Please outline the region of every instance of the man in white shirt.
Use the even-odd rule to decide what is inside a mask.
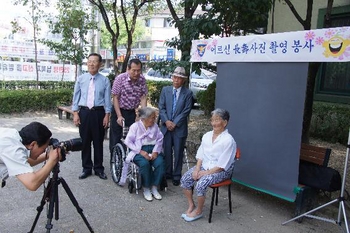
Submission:
[[[26,188],[32,191],[36,191],[45,181],[54,167],[60,159],[60,148],[45,151],[49,145],[50,139],[52,135],[51,131],[44,125],[38,122],[32,122],[18,131],[16,129],[6,128],[0,128],[0,182],[3,187],[5,184],[5,180],[10,176],[16,176],[23,184]],[[39,170],[35,171],[32,167],[46,160],[46,163]]]

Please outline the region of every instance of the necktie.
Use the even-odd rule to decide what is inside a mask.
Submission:
[[[173,92],[173,98],[172,113],[172,118],[174,118],[175,108],[176,110],[177,98],[177,89],[174,89]]]
[[[94,108],[94,94],[95,90],[94,79],[95,78],[91,77],[88,91],[87,103],[87,107],[91,109],[93,106]]]

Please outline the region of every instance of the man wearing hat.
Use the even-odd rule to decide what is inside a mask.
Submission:
[[[184,84],[187,80],[187,76],[183,67],[177,67],[172,75],[172,79],[173,85],[164,87],[162,89],[159,101],[159,108],[161,124],[161,131],[164,135],[163,146],[166,168],[166,175],[167,179],[172,179],[173,185],[178,186],[180,182],[182,168],[184,148],[188,133],[188,119],[192,106],[193,96],[192,91],[185,87]]]

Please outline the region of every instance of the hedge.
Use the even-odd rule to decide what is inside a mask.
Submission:
[[[33,89],[29,90],[27,89],[25,90],[1,90],[0,95],[0,103],[1,101],[0,109],[0,113],[21,113],[29,111],[49,111],[55,109],[59,105],[70,105],[72,100],[73,93],[72,89],[57,89],[53,90],[47,89],[42,90],[38,89]]]

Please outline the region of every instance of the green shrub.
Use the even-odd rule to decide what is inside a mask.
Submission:
[[[158,102],[160,97],[161,91],[164,86],[168,86],[173,84],[172,83],[171,81],[157,81],[147,80],[148,94],[148,101],[150,102],[152,106],[157,107],[158,107]]]
[[[345,145],[347,144],[348,137],[350,124],[350,106],[348,105],[339,104],[322,102],[317,102],[315,101],[313,105],[313,114],[311,122],[310,131],[310,136],[316,138],[322,139],[322,140],[334,143],[338,142]]]
[[[59,105],[70,105],[72,101],[73,91],[72,89],[60,89],[50,90],[27,89],[23,90],[2,90],[0,93],[0,103],[1,101],[0,109],[0,113],[20,113],[28,111],[47,111],[55,109]]]
[[[197,95],[197,100],[200,105],[200,109],[202,109],[203,110],[205,115],[209,115],[215,108],[215,99],[216,85],[216,81],[214,81],[208,86],[207,90],[198,92]]]

